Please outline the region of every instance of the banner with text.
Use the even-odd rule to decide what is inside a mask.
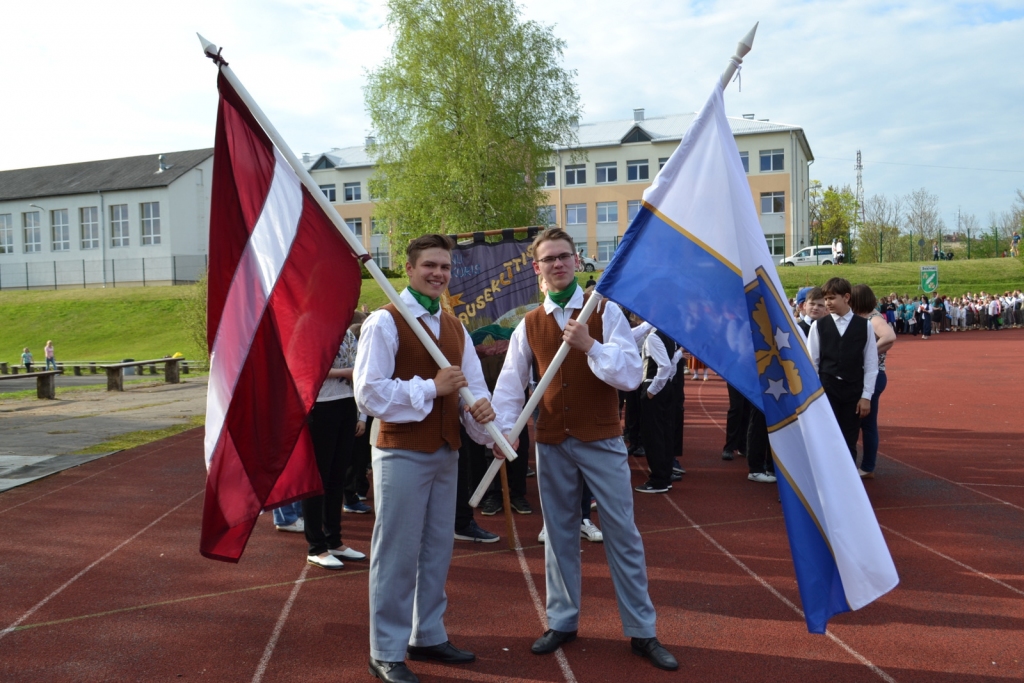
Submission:
[[[538,279],[532,268],[532,236],[518,241],[508,234],[500,242],[486,242],[480,234],[470,243],[458,245],[452,252],[452,271],[448,291],[448,302],[453,312],[470,331],[497,321],[506,313],[539,300]]]

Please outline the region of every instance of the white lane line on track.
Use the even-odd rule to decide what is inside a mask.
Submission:
[[[805,616],[803,611],[774,587],[726,549],[681,509],[671,497],[666,494],[665,498],[672,507],[709,542],[734,563],[778,599],[795,612],[803,619]],[[825,635],[856,660],[888,683],[897,683],[893,678],[830,631],[826,630]],[[721,431],[725,431],[717,421],[707,412],[701,396],[703,385],[698,390],[698,399],[703,410],[707,416]]]
[[[23,622],[48,602],[59,594],[92,569],[134,540],[177,510],[204,492],[204,488],[186,499],[163,514],[145,527],[87,566],[31,608],[12,624],[0,632],[0,640],[14,630]]]
[[[309,569],[311,565],[307,563],[300,574],[281,612],[252,679],[252,683],[260,683],[264,675],[282,631],[298,593],[305,580]]]
[[[1020,511],[1024,512],[1024,507],[1019,506],[997,497],[974,489],[972,484],[957,482],[919,467],[910,464],[879,451],[879,455],[912,469],[916,470],[930,476],[996,501]]]
[[[0,510],[0,515],[9,511],[33,502],[97,476],[105,473],[113,469],[137,460],[160,452],[167,449],[179,445],[174,444],[161,447],[129,459],[108,467],[98,472],[76,480],[64,486],[57,488],[25,501],[4,509]]]
[[[546,609],[540,598],[539,593],[528,566],[519,537],[514,517],[512,521],[513,539],[517,556],[526,584],[540,621],[543,627],[547,629]],[[578,683],[566,656],[561,647],[554,652],[557,662],[567,683]]]
[[[979,576],[995,583],[1019,595],[1024,596],[1024,590],[1019,589],[951,557],[927,545],[913,539],[884,525],[879,525],[887,532],[899,537],[922,548]]]

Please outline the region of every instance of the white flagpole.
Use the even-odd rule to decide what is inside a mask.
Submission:
[[[563,342],[544,375],[508,436],[509,441],[514,442],[527,422],[566,356],[569,349],[568,344]],[[730,60],[720,79],[723,87],[727,86],[741,64],[745,55],[750,52],[759,22],[738,42],[735,54]],[[495,459],[491,464],[469,502],[472,507],[476,507],[482,499],[501,466],[500,459]],[[601,297],[595,292],[589,299],[578,317],[578,322],[585,323],[596,306]]]
[[[205,54],[213,60],[287,161],[310,194],[333,223],[352,250],[363,263],[373,278],[396,307],[436,363],[441,368],[449,367],[450,363],[414,316],[362,244],[354,235],[270,121],[228,65],[220,56],[220,49],[197,33]],[[504,451],[509,462],[516,458],[515,452],[501,434],[494,423],[490,422],[485,427],[497,446]],[[464,386],[458,393],[468,406],[475,405],[476,399],[470,390]]]

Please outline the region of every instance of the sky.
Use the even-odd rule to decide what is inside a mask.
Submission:
[[[1024,4],[1020,0],[988,2],[838,0],[786,2],[648,0],[641,4],[607,0],[522,0],[522,18],[550,25],[565,42],[564,66],[575,71],[586,121],[629,118],[634,107],[644,107],[648,117],[698,110],[742,37],[758,21],[753,50],[745,58],[740,79],[727,88],[725,100],[729,116],[748,114],[802,127],[816,159],[809,174],[825,186],[856,185],[855,155],[862,151],[864,195],[903,196],[922,187],[938,197],[940,216],[948,227],[956,226],[958,210],[988,226],[992,214],[1009,210],[1024,182],[1024,98],[1020,48],[1024,41]],[[172,3],[55,1],[47,3],[2,3],[0,23],[5,29],[0,91],[6,94],[0,115],[0,170],[208,147],[213,144],[216,109],[215,67],[203,57],[196,31],[223,48],[226,60],[297,154],[356,145],[373,132],[363,104],[364,75],[386,59],[391,43],[384,0],[176,0]]]

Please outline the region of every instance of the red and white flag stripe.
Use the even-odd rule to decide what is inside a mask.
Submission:
[[[221,94],[214,157],[213,200],[211,212],[208,312],[208,341],[211,353],[205,448],[208,473],[200,550],[206,557],[238,562],[260,511],[313,495],[322,487],[305,421],[350,321],[359,293],[360,265],[343,239],[222,74],[217,83]]]

